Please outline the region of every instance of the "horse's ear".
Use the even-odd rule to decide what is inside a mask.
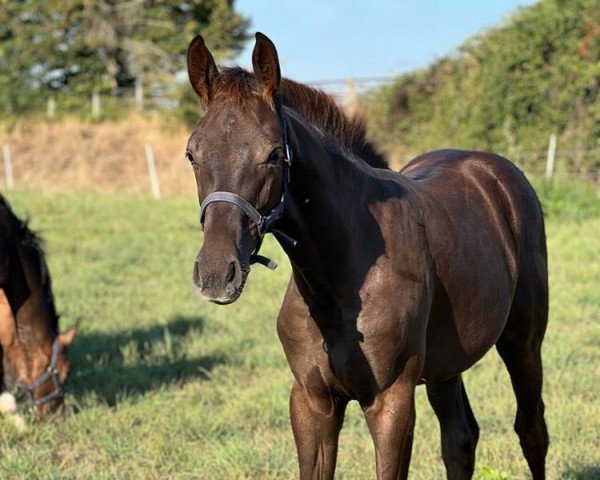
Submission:
[[[280,68],[277,51],[274,44],[268,37],[258,31],[256,34],[256,41],[252,56],[253,68],[255,76],[264,89],[264,93],[268,96],[274,95],[277,91],[279,87],[281,78]]]
[[[79,320],[76,324],[65,331],[59,334],[59,341],[62,346],[66,347],[72,343],[75,338],[79,328],[80,323]]]
[[[218,69],[212,55],[206,46],[202,37],[198,34],[191,42],[188,48],[187,57],[187,63],[189,79],[192,87],[200,99],[202,106],[206,109],[212,97],[213,84],[214,80],[218,74]]]

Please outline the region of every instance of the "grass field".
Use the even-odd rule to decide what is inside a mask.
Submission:
[[[71,195],[19,192],[8,195],[18,213],[31,215],[33,227],[44,234],[63,329],[81,318],[81,332],[69,352],[73,365],[67,399],[70,414],[64,423],[48,423],[19,434],[7,420],[0,419],[0,475],[2,479],[68,478],[99,479],[289,479],[297,477],[296,457],[288,415],[288,395],[291,377],[275,332],[275,320],[290,270],[281,250],[269,239],[264,250],[282,265],[276,272],[254,266],[242,299],[227,308],[201,302],[191,286],[191,266],[200,243],[195,198],[170,198],[159,202],[132,196]],[[544,348],[546,405],[551,441],[548,463],[549,479],[600,479],[600,211],[592,198],[589,215],[555,215],[547,222],[551,283],[551,317]],[[514,400],[507,375],[496,353],[492,352],[466,374],[466,384],[481,430],[476,469],[477,479],[519,479],[529,477],[513,430]],[[337,479],[374,479],[373,447],[357,405],[351,403],[341,437]],[[439,450],[439,430],[422,388],[418,389],[417,422],[411,468],[411,479],[444,479]]]

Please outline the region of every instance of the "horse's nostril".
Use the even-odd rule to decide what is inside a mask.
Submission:
[[[228,284],[232,284],[236,274],[236,267],[235,262],[231,262],[229,266],[226,282]]]

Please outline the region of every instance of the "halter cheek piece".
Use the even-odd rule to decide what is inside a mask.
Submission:
[[[292,247],[296,246],[297,241],[273,226],[282,216],[284,212],[285,200],[290,181],[290,172],[292,160],[292,153],[288,141],[288,127],[285,115],[282,112],[283,139],[284,139],[285,156],[283,160],[283,182],[282,195],[279,202],[271,211],[268,215],[262,215],[258,210],[242,197],[232,192],[218,191],[211,193],[205,197],[201,205],[200,220],[201,225],[203,225],[207,207],[212,203],[217,202],[225,202],[234,204],[242,210],[256,226],[258,234],[258,242],[250,257],[250,264],[259,263],[273,270],[277,268],[277,264],[268,258],[258,254],[265,234],[272,233],[280,242]]]
[[[64,392],[59,380],[58,375],[59,373],[57,367],[61,346],[58,335],[52,345],[52,350],[50,363],[45,372],[30,384],[17,383],[18,388],[25,392],[28,404],[32,409],[63,396]],[[49,380],[51,380],[53,385],[53,391],[45,396],[35,399],[34,396],[34,391]]]

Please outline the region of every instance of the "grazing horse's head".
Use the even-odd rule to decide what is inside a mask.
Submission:
[[[50,278],[42,249],[38,238],[28,228],[26,223],[19,221],[0,196],[0,343],[2,356],[1,387],[8,388],[14,385],[24,392],[38,420],[59,409],[62,413],[64,391],[63,387],[70,369],[70,364],[65,351],[76,335],[76,326],[62,333],[58,333],[58,316],[55,310]]]
[[[212,56],[199,35],[189,45],[187,60],[190,81],[205,111],[205,115],[195,128],[187,144],[187,156],[193,167],[200,204],[213,192],[228,192],[236,198],[235,202],[214,200],[203,209],[202,216],[204,242],[194,264],[193,277],[197,289],[206,299],[219,304],[233,303],[242,292],[249,270],[252,255],[260,244],[264,232],[236,202],[244,200],[261,215],[268,215],[278,204],[282,195],[285,158],[284,131],[277,93],[280,83],[279,64],[274,44],[265,36],[257,32],[253,58],[254,74],[238,69],[229,69],[219,72]]]

